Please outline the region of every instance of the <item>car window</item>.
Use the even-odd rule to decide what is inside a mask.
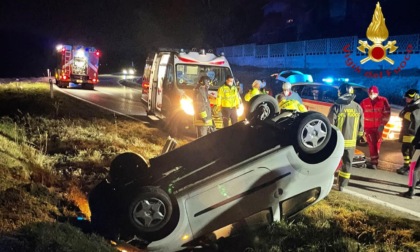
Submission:
[[[321,89],[320,91],[320,86],[310,85],[312,86],[305,86],[302,91],[301,96],[302,99],[307,99],[314,100],[318,101],[320,98],[320,94],[322,94]]]
[[[358,87],[354,88],[354,93],[356,96],[354,100],[356,102],[360,104],[362,100],[368,97],[368,95],[366,89]]]
[[[298,96],[302,96],[302,91],[305,86],[301,85],[292,85],[291,89],[292,91],[297,93],[298,94],[300,95]],[[279,93],[283,90],[281,89],[278,93]],[[281,84],[278,85],[281,86]]]
[[[321,100],[325,102],[332,103],[336,100],[337,100],[338,96],[338,92],[337,88],[330,86],[323,86],[323,92]]]

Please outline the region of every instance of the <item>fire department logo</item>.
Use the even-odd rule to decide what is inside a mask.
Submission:
[[[395,45],[397,41],[389,41],[385,46],[382,44],[388,37],[388,30],[385,24],[385,19],[381,10],[380,5],[378,1],[371,22],[366,32],[367,37],[374,45],[370,45],[367,41],[358,40],[360,45],[356,48],[360,51],[365,54],[368,48],[368,56],[360,61],[361,65],[371,60],[375,62],[380,62],[384,60],[393,65],[394,61],[387,56],[388,49],[390,54],[394,52],[399,48]]]

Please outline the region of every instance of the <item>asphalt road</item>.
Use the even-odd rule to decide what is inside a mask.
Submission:
[[[397,174],[396,169],[402,166],[403,162],[401,151],[400,153],[401,143],[395,140],[391,141],[388,140],[383,142],[381,149],[379,165],[378,170],[374,170],[365,168],[353,168],[349,186],[345,189],[344,193],[348,193],[363,199],[371,201],[379,204],[393,210],[406,217],[420,220],[420,197],[415,195],[413,199],[403,198],[400,193],[407,191],[408,176]],[[369,156],[369,151],[367,146],[358,146],[357,148],[363,152],[364,152],[367,157]],[[415,192],[420,193],[420,187]]]
[[[141,89],[131,88],[121,84],[124,80],[124,76],[120,75],[100,75],[99,78],[100,82],[95,86],[94,90],[86,90],[78,88],[59,88],[54,85],[54,89],[57,90],[84,101],[109,110],[135,118],[146,117],[146,109],[145,105],[141,100]]]

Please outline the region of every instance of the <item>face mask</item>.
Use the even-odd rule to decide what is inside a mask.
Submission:
[[[373,94],[375,93],[369,95],[369,96],[371,100],[373,100],[378,97],[378,94]]]
[[[283,92],[285,96],[289,96],[290,95],[290,91],[288,90],[284,90]]]

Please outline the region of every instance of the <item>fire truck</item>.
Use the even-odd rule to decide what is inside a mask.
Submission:
[[[57,53],[57,67],[55,70],[55,75],[56,85],[61,88],[68,87],[72,83],[86,89],[94,89],[94,85],[98,83],[98,68],[100,52],[93,47],[87,47],[80,45],[75,46],[67,45],[59,45],[56,47]]]
[[[211,107],[215,107],[218,88],[224,84],[227,76],[233,76],[230,66],[226,58],[222,55],[216,55],[210,51],[206,52],[204,49],[187,51],[174,49],[161,49],[157,52],[149,55],[146,61],[142,81],[142,99],[147,105],[147,115],[153,120],[163,120],[167,129],[171,135],[176,135],[180,130],[193,129],[192,125],[194,112],[193,103],[193,90],[196,86],[200,77],[207,75],[211,81],[208,94]],[[222,121],[220,113],[214,113],[213,118],[216,128],[222,128]],[[243,114],[243,106],[237,111],[240,118]]]

